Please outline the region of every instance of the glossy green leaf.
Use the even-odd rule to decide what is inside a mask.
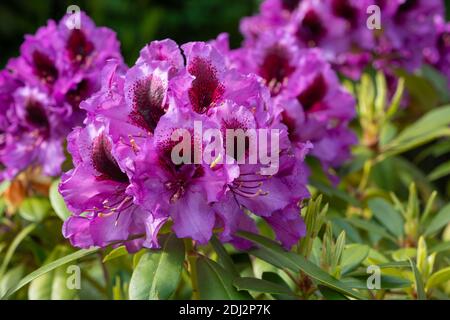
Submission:
[[[408,268],[410,267],[410,263],[407,261],[395,261],[394,262],[390,262],[379,264],[378,267],[382,268],[380,269],[395,268]]]
[[[415,147],[426,143],[439,137],[448,136],[450,135],[450,130],[448,127],[450,124],[450,106],[442,106],[444,107],[436,108],[430,111],[417,121],[405,129],[390,143],[383,147],[382,154],[380,160],[388,156],[395,155]]]
[[[9,289],[0,299],[6,299],[26,285],[35,279],[43,275],[44,274],[70,262],[74,261],[98,251],[98,248],[93,248],[89,249],[83,249],[56,260],[45,265],[34,271],[26,276],[22,279],[14,286]]]
[[[395,261],[404,261],[411,258],[415,257],[417,253],[417,249],[415,248],[402,248],[397,250],[392,253],[392,256]]]
[[[326,286],[320,285],[319,284],[318,288],[320,292],[321,292],[325,299],[330,300],[349,300],[346,296],[341,293]]]
[[[24,239],[36,228],[36,223],[35,225],[34,223],[29,225],[20,231],[20,233],[15,237],[10,246],[9,246],[4,258],[0,267],[0,278],[2,277],[5,272],[12,257],[17,248]]]
[[[305,259],[301,256],[294,253],[285,251],[275,242],[262,236],[246,232],[239,232],[238,235],[257,244],[261,248],[252,252],[253,255],[274,265],[280,268],[284,268],[289,269],[295,272],[302,271],[309,276],[320,283],[344,294],[359,299],[366,299],[358,293],[347,287],[341,282],[324,271],[316,265]]]
[[[67,283],[68,277],[70,276],[66,271],[66,265],[62,265],[54,270],[46,273],[32,281],[28,289],[28,298],[31,300],[70,300],[74,299],[77,293],[77,290],[68,288]],[[56,247],[46,261],[48,263],[64,256],[68,251],[66,247]]]
[[[145,300],[168,299],[175,291],[180,280],[183,263],[185,256],[185,251],[184,242],[173,234],[169,234],[162,238],[160,250],[152,250],[144,253],[133,272],[130,283],[129,291],[130,299],[135,300]]]
[[[374,234],[386,239],[388,239],[395,243],[397,242],[396,238],[394,237],[390,234],[382,227],[375,223],[371,221],[361,219],[357,218],[348,218],[350,219],[346,220],[356,227],[362,229],[366,231],[370,234]]]
[[[49,192],[49,197],[51,205],[53,209],[59,218],[64,221],[71,215],[71,213],[68,209],[63,198],[59,192],[58,187],[60,183],[60,178],[52,183]]]
[[[241,278],[234,278],[233,285],[239,290],[245,290],[263,293],[276,294],[281,294],[295,296],[295,295],[289,288],[269,281],[262,279],[253,278],[247,277],[243,277]]]
[[[403,236],[403,226],[404,222],[402,217],[400,213],[396,210],[394,208],[390,203],[385,200],[381,198],[375,198],[368,201],[368,205],[371,210],[373,214],[382,225],[394,235],[399,238]]]
[[[412,271],[413,269],[414,280],[416,288],[417,298],[419,300],[426,300],[426,295],[422,278],[422,276],[417,268],[415,263],[413,260],[409,259],[409,261]]]
[[[49,213],[51,207],[48,199],[44,198],[34,197],[26,198],[21,204],[18,210],[21,217],[28,221],[33,222],[39,222],[43,220]]]
[[[196,260],[198,287],[200,299],[205,300],[247,300],[252,298],[246,291],[238,291],[233,285],[234,278],[232,274],[224,269],[221,265],[203,256],[199,256]]]
[[[369,253],[369,247],[365,245],[357,244],[349,244],[345,249],[342,257],[341,264],[342,274],[345,274],[353,270],[361,264],[365,260]]]
[[[450,162],[444,162],[446,163],[441,164],[432,170],[428,176],[428,178],[431,180],[429,181],[434,181],[444,177],[450,175]]]
[[[426,286],[427,290],[431,288],[435,287],[450,280],[450,267],[448,267],[438,271],[431,275],[426,284]]]
[[[19,282],[23,274],[25,269],[24,265],[19,265],[9,270],[1,277],[0,282],[0,297],[4,295],[8,290]]]
[[[431,246],[430,252],[434,252],[438,253],[443,252],[450,251],[450,241],[446,241],[446,242],[439,243],[432,247]]]
[[[272,272],[267,272],[267,271],[262,273],[262,279],[278,285],[283,287],[287,290],[292,291],[290,287],[286,282],[278,273]],[[297,298],[295,297],[290,294],[287,295],[283,294],[272,294],[273,297],[278,300],[293,300]],[[256,259],[260,262],[262,260]]]
[[[380,288],[385,290],[389,289],[393,289],[410,288],[412,283],[406,279],[398,277],[385,275],[381,275],[380,282]],[[349,278],[345,278],[341,280],[348,286],[352,288],[359,289],[367,289],[367,281],[369,274],[363,274],[365,275],[356,276]]]
[[[450,223],[450,204],[448,204],[444,207],[433,217],[425,230],[424,235],[427,236],[432,234],[438,231],[444,227],[449,223]]]
[[[225,247],[222,244],[217,238],[216,236],[213,236],[210,242],[211,244],[218,256],[220,264],[227,270],[231,272],[234,276],[239,276],[239,274],[233,262],[233,261],[226,251]]]
[[[120,246],[116,248],[115,248],[108,253],[103,259],[103,263],[107,262],[128,254],[128,252],[125,246]]]

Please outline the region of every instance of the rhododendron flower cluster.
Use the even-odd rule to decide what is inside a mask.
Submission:
[[[80,247],[103,246],[113,243],[124,243],[131,252],[143,247],[158,247],[157,235],[162,225],[170,222],[176,235],[181,238],[190,238],[204,245],[215,232],[222,241],[232,243],[240,249],[250,244],[235,235],[238,230],[257,231],[254,217],[265,220],[273,229],[278,240],[286,247],[292,247],[306,231],[299,210],[300,201],[309,196],[306,186],[307,172],[303,161],[312,146],[307,140],[291,134],[283,118],[283,112],[260,77],[230,66],[218,46],[201,42],[188,43],[181,46],[170,40],[153,41],[142,50],[136,64],[127,70],[113,61],[104,69],[101,89],[80,105],[88,114],[84,126],[76,128],[69,136],[68,149],[74,160],[74,169],[63,175],[60,191],[73,214],[64,224],[63,232],[73,245]],[[278,170],[270,175],[262,174],[265,164],[234,161],[179,163],[173,162],[173,149],[182,139],[173,139],[174,133],[181,129],[191,134],[186,144],[194,146],[193,157],[199,149],[206,148],[214,138],[218,144],[225,134],[216,137],[195,135],[194,122],[201,122],[204,131],[211,128],[223,133],[229,130],[266,130],[279,133],[275,136],[279,141]],[[248,158],[251,154],[247,142],[242,155],[234,149],[212,154],[215,159],[225,158],[229,159]],[[325,81],[336,81],[320,63]]]
[[[416,70],[425,62],[424,54],[432,48],[439,50],[439,32],[435,26],[435,19],[443,19],[444,13],[444,8],[442,0],[370,0],[265,0],[261,6],[261,11],[259,15],[242,19],[241,30],[245,34],[245,47],[257,47],[266,34],[290,34],[299,48],[319,47],[324,50],[325,56],[334,66],[338,70],[347,76],[357,79],[365,67],[371,63],[375,67],[390,72],[395,68],[403,68],[410,72]],[[380,28],[371,30],[367,25],[367,21],[374,12],[371,8],[375,4],[380,10]],[[439,57],[433,54],[433,60],[440,68]],[[449,73],[443,67],[442,71]]]
[[[435,19],[435,24],[438,35],[434,44],[425,50],[425,57],[428,63],[434,66],[438,70],[442,72],[447,78],[450,86],[450,23],[445,21],[444,17],[438,16]]]
[[[281,122],[287,127],[290,140],[301,145],[309,141],[315,144],[311,154],[318,158],[327,172],[332,168],[342,165],[350,156],[350,147],[358,142],[355,135],[349,128],[349,122],[356,116],[355,99],[342,87],[336,74],[327,60],[323,51],[317,48],[300,48],[296,43],[296,39],[290,34],[278,29],[275,33],[261,34],[258,39],[253,45],[245,45],[241,48],[234,50],[228,50],[227,36],[222,34],[213,44],[226,54],[228,64],[233,66],[244,72],[249,72],[257,74],[269,89],[275,105],[281,116]],[[335,174],[330,174],[330,178],[335,178]]]
[[[119,44],[114,32],[107,28],[97,27],[84,13],[80,13],[79,26],[72,26],[71,18],[68,14],[57,24],[51,19],[46,26],[40,28],[35,35],[27,35],[20,49],[20,56],[9,60],[5,69],[0,72],[0,162],[3,167],[2,178],[10,179],[29,166],[40,167],[45,175],[55,176],[61,172],[61,165],[65,158],[63,144],[65,137],[75,125],[81,124],[86,113],[78,107],[80,102],[100,88],[99,75],[108,58],[113,58],[122,63]]]

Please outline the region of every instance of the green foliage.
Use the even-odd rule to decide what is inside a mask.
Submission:
[[[129,291],[130,299],[137,300],[144,300],[169,299],[177,287],[179,282],[182,270],[182,266],[185,255],[185,250],[183,241],[176,238],[174,234],[170,234],[162,239],[161,249],[144,253],[141,257],[135,269],[131,278]]]

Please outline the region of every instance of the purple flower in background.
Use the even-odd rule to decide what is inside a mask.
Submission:
[[[443,2],[440,0],[397,0],[395,1],[377,1],[382,13],[382,24],[383,32],[375,35],[375,40],[376,44],[374,50],[375,59],[374,63],[376,68],[389,68],[398,67],[403,68],[410,72],[417,70],[424,62],[423,57],[423,53],[425,49],[434,45],[437,34],[434,22],[435,17],[444,16],[444,10]]]
[[[442,17],[435,17],[435,23],[436,29],[438,33],[438,36],[434,45],[428,48],[424,52],[425,58],[427,62],[443,73],[447,78],[450,86],[450,23],[446,23]]]
[[[357,143],[356,135],[348,128],[348,124],[355,116],[355,101],[349,93],[342,87],[336,74],[328,62],[323,51],[318,49],[303,49],[298,47],[295,37],[291,34],[276,30],[273,34],[261,35],[252,45],[243,47],[233,51],[224,50],[225,46],[220,46],[228,56],[229,64],[245,72],[252,72],[260,76],[262,81],[269,89],[277,110],[276,113],[281,115],[281,121],[287,128],[290,141],[302,148],[309,141],[316,145],[327,146],[326,152],[315,151],[315,146],[311,154],[320,159],[325,169],[342,165],[350,156],[350,147]],[[332,139],[337,137],[337,133],[346,139]]]
[[[325,56],[336,70],[357,81],[366,67],[371,66],[391,73],[393,68],[403,68],[410,72],[417,70],[424,62],[423,53],[426,48],[436,47],[435,41],[438,36],[434,22],[437,17],[443,17],[444,11],[442,0],[395,0],[391,1],[347,0],[327,0],[323,1],[309,0],[296,1],[266,0],[261,5],[259,15],[242,19],[241,24],[241,31],[244,36],[244,47],[253,47],[258,46],[258,41],[270,34],[285,34],[289,33],[295,37],[299,48],[308,48],[317,47],[323,50]],[[377,5],[381,10],[381,29],[370,30],[366,24],[369,17],[367,10],[371,5]]]
[[[157,246],[155,238],[161,225],[168,220],[172,220],[174,233],[181,238],[189,237],[203,244],[209,240],[215,229],[222,241],[230,242],[240,248],[248,247],[249,243],[234,236],[238,230],[258,231],[249,213],[260,216],[273,226],[278,239],[288,248],[296,243],[305,232],[298,205],[309,194],[306,188],[307,170],[303,162],[312,145],[307,142],[294,144],[290,141],[287,128],[282,122],[281,112],[261,78],[254,74],[229,67],[232,60],[221,52],[228,50],[226,39],[220,39],[212,43],[192,42],[179,47],[171,40],[155,41],[143,48],[136,64],[126,71],[114,62],[109,64],[103,69],[102,88],[79,106],[89,114],[84,128],[76,128],[69,138],[69,152],[73,155],[75,168],[64,175],[59,189],[74,214],[64,225],[64,234],[75,246],[84,247],[92,245],[103,246],[116,241],[126,242],[139,234],[145,234],[145,242],[132,241],[128,246],[131,251],[143,246],[150,247]],[[257,129],[276,130],[280,146],[272,156],[279,155],[279,169],[272,174],[264,175],[267,164],[238,163],[238,159],[245,159],[251,156],[250,144],[245,143],[243,153],[223,148],[227,130],[253,130]],[[194,152],[181,155],[188,158],[188,162],[175,163],[172,152],[181,140],[173,139],[173,134],[182,129],[189,135],[186,142]],[[213,162],[195,158],[213,142],[217,143],[222,147],[212,153]],[[216,142],[216,137],[196,134],[198,123],[204,132],[214,129],[221,134]],[[87,186],[84,193],[77,192],[76,187],[82,182]]]
[[[52,176],[59,175],[61,165],[64,160],[63,142],[67,134],[73,127],[82,123],[86,114],[79,106],[81,102],[100,88],[100,73],[107,60],[114,59],[122,63],[119,44],[114,32],[106,28],[97,27],[85,14],[81,13],[80,29],[70,29],[67,23],[68,15],[57,24],[51,20],[34,35],[27,35],[20,49],[20,56],[10,60],[2,72],[0,96],[2,119],[0,154],[0,161],[5,168],[2,174],[4,178],[10,179],[29,166],[42,168],[43,174]]]

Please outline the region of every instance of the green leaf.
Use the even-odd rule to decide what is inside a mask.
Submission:
[[[22,218],[31,222],[39,222],[43,220],[48,214],[51,208],[48,199],[44,198],[34,197],[26,198],[21,204],[18,210]]]
[[[37,225],[33,223],[29,225],[23,229],[21,231],[15,238],[12,242],[8,249],[6,253],[3,261],[0,267],[0,279],[1,279],[6,270],[9,263],[15,251],[21,242],[35,229]]]
[[[430,111],[417,121],[405,129],[393,140],[388,144],[382,148],[380,160],[388,156],[398,154],[412,148],[426,143],[439,137],[448,136],[450,135],[450,130],[448,127],[450,124],[450,106],[443,106],[445,107],[436,108]]]
[[[434,246],[430,249],[430,252],[433,252],[438,253],[443,252],[450,251],[450,241],[446,241],[446,242],[439,243]]]
[[[291,288],[289,286],[286,282],[278,273],[272,272],[263,272],[262,275],[262,279],[278,285],[283,287],[291,292],[292,292]],[[273,297],[278,300],[293,300],[296,298],[291,295],[291,294],[287,295],[281,294],[272,294]],[[262,260],[256,259],[257,261],[261,261]]]
[[[98,251],[98,248],[93,248],[89,249],[83,249],[47,264],[29,274],[19,281],[19,283],[9,289],[0,299],[6,299],[20,289],[35,279],[46,273],[51,271],[63,265],[68,263],[79,259],[86,256]]]
[[[411,287],[411,283],[409,280],[402,278],[393,276],[381,275],[380,281],[380,285],[381,289],[394,289],[407,288]],[[365,275],[360,275],[353,277],[345,278],[341,280],[348,286],[357,289],[367,289],[367,284],[368,274],[363,274]]]
[[[339,292],[329,288],[327,286],[319,285],[318,287],[323,296],[328,300],[348,300],[348,298],[344,295]]]
[[[183,263],[185,256],[185,249],[184,242],[173,234],[169,234],[163,238],[162,245],[160,250],[152,250],[144,253],[134,271],[131,278],[129,290],[130,299],[135,300],[155,300],[160,299],[164,300],[169,298],[175,291],[180,280]]]
[[[448,267],[438,271],[431,275],[427,282],[426,287],[427,290],[434,287],[446,282],[450,280],[450,267]]]
[[[282,294],[286,295],[295,296],[295,295],[288,287],[271,282],[266,280],[248,277],[244,277],[240,278],[234,278],[233,285],[239,290],[245,290],[257,292],[261,293],[276,294]]]
[[[411,267],[413,271],[414,278],[416,289],[417,295],[417,299],[420,300],[426,300],[426,295],[423,282],[422,277],[414,262],[410,259],[409,258],[409,262]]]
[[[236,268],[233,262],[233,261],[226,251],[226,250],[222,244],[217,238],[216,236],[213,236],[210,242],[212,246],[217,254],[219,259],[219,261],[224,268],[229,271],[235,276],[239,276],[239,273]]]
[[[403,70],[397,70],[397,75],[405,79],[405,85],[408,91],[409,95],[419,102],[422,106],[430,108],[431,107],[435,107],[439,101],[438,93],[436,89],[427,79],[420,75],[415,74],[411,74]]]
[[[67,285],[67,280],[70,275],[66,273],[66,265],[62,265],[56,269],[42,275],[31,282],[28,290],[28,296],[29,300],[73,300],[78,292],[74,289],[69,289]],[[67,247],[59,246],[55,248],[46,261],[48,263],[64,256],[68,251]]]
[[[428,178],[431,180],[429,181],[434,181],[446,176],[450,174],[450,161],[442,164],[441,164],[434,169],[432,171],[428,176]]]
[[[71,213],[68,209],[63,198],[59,192],[58,187],[60,183],[60,178],[52,183],[49,192],[49,197],[51,205],[53,209],[59,218],[63,221],[65,221],[69,216],[70,218]]]
[[[233,276],[217,263],[203,256],[199,256],[196,261],[198,287],[200,299],[205,300],[244,300],[251,299],[251,296],[245,291],[238,291],[233,285]]]
[[[440,210],[434,217],[430,222],[425,230],[424,235],[428,236],[438,231],[447,225],[450,221],[450,204],[448,204]]]
[[[391,235],[387,232],[386,233],[385,229],[378,225],[370,221],[365,220],[357,218],[348,218],[350,219],[346,220],[356,227],[364,230],[372,234],[378,235],[382,237],[390,240],[395,243],[397,242],[396,238]]]
[[[341,262],[342,274],[345,274],[353,270],[361,264],[365,260],[369,253],[369,247],[365,245],[357,244],[350,244],[344,250]]]
[[[332,221],[333,225],[333,231],[336,237],[343,229],[346,233],[347,238],[353,242],[361,243],[363,241],[360,236],[357,229],[346,221],[345,219],[338,217],[333,217],[329,219]]]
[[[394,208],[390,203],[385,200],[381,198],[373,198],[368,201],[368,205],[373,214],[380,222],[384,226],[394,235],[399,238],[403,236],[403,226],[404,222],[402,217],[400,213],[396,210]]]
[[[241,231],[237,235],[257,244],[261,248],[252,252],[253,255],[274,265],[280,268],[286,268],[295,272],[302,271],[310,277],[322,284],[349,296],[359,299],[366,299],[358,293],[347,287],[343,283],[336,279],[314,264],[308,261],[301,256],[293,253],[284,251],[276,242],[259,235]]]
[[[423,75],[435,88],[439,93],[444,101],[448,101],[450,98],[449,94],[448,85],[449,85],[446,77],[440,72],[433,67],[430,66],[426,64],[424,64],[421,71],[422,71]]]
[[[410,258],[411,258],[415,257],[417,253],[417,249],[415,248],[402,248],[397,250],[392,253],[392,256],[395,261],[404,261]]]
[[[25,269],[24,265],[20,265],[18,266],[13,268],[4,274],[4,275],[0,280],[0,296],[3,296],[9,289],[10,288],[20,281]]]
[[[395,261],[394,262],[390,262],[379,264],[378,267],[382,268],[380,269],[395,268],[408,268],[410,267],[410,263],[407,261]]]
[[[116,248],[115,248],[108,253],[103,259],[103,263],[120,257],[128,254],[128,251],[127,251],[125,246],[120,246]]]
[[[358,200],[348,193],[335,187],[333,187],[315,179],[311,179],[310,181],[310,185],[316,188],[321,192],[331,197],[335,197],[348,203],[351,204],[356,207],[361,207],[361,204],[359,200]]]

